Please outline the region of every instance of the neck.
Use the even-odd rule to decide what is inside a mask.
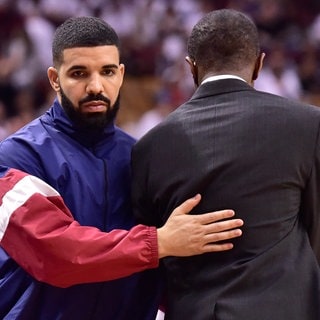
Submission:
[[[209,71],[204,71],[199,68],[199,72],[198,74],[199,80],[199,84],[206,80],[208,78],[218,76],[223,76],[228,75],[238,77],[242,79],[249,84],[252,85],[252,69],[248,70],[248,68],[240,70],[241,71],[227,70],[221,70],[218,72],[213,70]]]

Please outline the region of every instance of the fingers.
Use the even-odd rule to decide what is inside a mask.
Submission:
[[[218,241],[230,240],[230,239],[238,237],[242,235],[242,231],[239,229],[234,229],[234,230],[215,234],[211,234],[206,236],[205,241],[207,242],[202,248],[202,253],[216,252],[225,251],[232,249],[234,246],[231,242],[221,242],[221,243]]]
[[[204,241],[207,243],[203,246],[203,253],[209,252],[213,252],[224,251],[229,250],[233,248],[233,244],[229,242],[221,243],[219,242],[223,241],[228,240],[239,237],[243,234],[242,233],[241,229],[235,229],[231,230],[217,233],[212,233],[208,234],[204,237]]]
[[[218,222],[213,222],[209,224],[204,225],[206,235],[207,234],[208,234],[220,232],[237,228],[243,226],[244,223],[242,219],[229,219],[231,220],[227,220]]]
[[[231,239],[238,237],[242,235],[242,230],[240,229],[232,229],[234,230],[230,230],[222,232],[206,234],[204,237],[204,243],[210,243],[223,241]]]
[[[236,213],[232,210],[223,210],[197,215],[189,215],[188,213],[198,204],[201,199],[200,193],[194,197],[187,200],[174,210],[164,226],[158,229],[158,246],[159,258],[167,256],[185,256],[196,255],[208,252],[215,252],[229,250],[233,248],[233,244],[229,241],[235,238],[241,236],[242,232],[239,227],[243,226],[243,220],[232,218]]]
[[[208,224],[216,221],[230,218],[234,216],[235,214],[236,213],[232,210],[219,210],[221,211],[216,211],[197,215],[198,218],[200,223],[204,224]]]
[[[201,195],[199,194],[198,193],[195,197],[191,198],[190,198],[185,201],[175,209],[172,213],[172,215],[178,215],[187,214],[199,203],[201,199]]]
[[[216,252],[225,251],[229,250],[233,248],[233,244],[231,243],[224,243],[220,244],[208,244],[203,247],[203,253]]]

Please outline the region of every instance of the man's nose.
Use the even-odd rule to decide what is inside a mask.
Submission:
[[[92,75],[89,80],[86,90],[87,90],[87,94],[95,94],[102,93],[104,89],[103,86],[102,80],[99,75]]]

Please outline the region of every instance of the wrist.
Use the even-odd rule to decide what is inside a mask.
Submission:
[[[158,258],[160,259],[164,257],[168,256],[168,252],[167,254],[164,243],[164,232],[163,227],[157,229],[157,233],[158,251]]]

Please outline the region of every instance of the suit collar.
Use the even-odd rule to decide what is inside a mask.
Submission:
[[[254,88],[247,83],[241,80],[228,78],[229,79],[225,79],[207,82],[199,86],[195,92],[192,97],[192,99],[196,99],[214,95],[240,91],[250,91],[255,90]]]

